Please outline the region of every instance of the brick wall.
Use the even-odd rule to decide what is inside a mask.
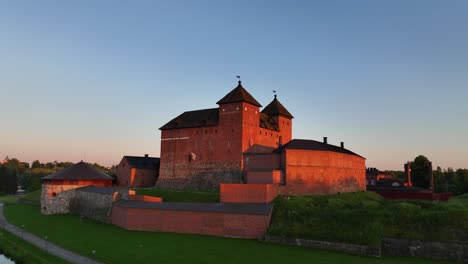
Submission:
[[[365,159],[358,156],[328,151],[298,150],[285,149],[284,153],[285,163],[286,185],[279,188],[282,194],[300,195],[311,194],[331,194],[341,192],[352,192],[365,190]]]
[[[194,234],[201,234],[217,236],[245,238],[258,238],[264,235],[269,225],[271,215],[230,214],[226,213],[198,212],[135,208],[121,207],[114,204],[112,212],[112,223],[123,228],[131,230],[153,231],[183,233]]]
[[[278,194],[278,184],[220,184],[220,202],[233,203],[268,203],[275,198]]]
[[[282,171],[280,170],[273,170],[271,171],[247,171],[246,174],[245,178],[245,182],[249,184],[277,184],[281,182],[282,176]]]
[[[161,202],[164,200],[160,197],[149,196],[143,195],[129,195],[128,198],[128,200],[135,200],[149,202]]]

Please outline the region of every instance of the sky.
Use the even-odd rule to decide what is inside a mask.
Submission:
[[[468,169],[468,1],[419,0],[365,1],[143,1],[66,1],[0,0],[0,158],[7,156],[26,161],[80,161],[97,162],[108,166],[118,163],[123,155],[143,155],[160,156],[160,126],[185,111],[217,107],[216,102],[237,85],[236,75],[240,75],[244,87],[265,107],[273,98],[273,90],[277,90],[278,98],[295,117],[293,121],[293,138],[321,140],[327,135],[329,143],[338,145],[344,140],[345,147],[367,158],[366,166],[382,169],[403,169],[403,163],[421,154],[429,158],[436,166]]]

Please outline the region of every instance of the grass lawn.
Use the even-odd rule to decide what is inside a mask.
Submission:
[[[134,189],[138,195],[146,195],[153,196],[162,197],[164,202],[219,202],[219,192],[213,191],[190,191],[168,190],[158,189],[152,188],[154,189]]]
[[[95,258],[100,261],[108,263],[246,263],[333,263],[373,263],[377,264],[396,263],[444,263],[412,258],[385,258],[381,259],[355,256],[331,252],[261,243],[254,240],[221,238],[217,237],[152,232],[130,231],[119,228],[112,225],[98,223],[90,220],[80,221],[79,217],[68,215],[57,215],[47,216],[41,215],[37,206],[27,205],[9,205],[4,208],[8,221],[19,226],[24,224],[26,230],[40,236],[48,236],[50,241],[81,254],[93,257],[91,251],[96,249]]]
[[[35,190],[37,191],[30,192],[21,197],[22,200],[33,201],[39,201],[41,196],[41,190]]]
[[[8,232],[1,230],[0,233],[0,252],[12,259],[17,263],[35,263],[40,264],[47,263],[56,264],[69,263],[65,261],[48,253],[29,243],[24,241]]]
[[[18,198],[17,196],[0,196],[0,202],[5,203],[16,203],[16,202]]]

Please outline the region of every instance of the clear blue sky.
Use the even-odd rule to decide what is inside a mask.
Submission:
[[[28,161],[78,161],[82,159],[107,165],[118,163],[123,155],[159,155],[160,126],[184,111],[216,107],[216,102],[237,85],[235,75],[240,75],[245,88],[264,106],[272,100],[272,90],[278,91],[278,98],[294,116],[293,138],[320,139],[326,135],[334,145],[344,140],[346,147],[366,157],[368,166],[384,169],[402,169],[403,163],[423,153],[437,166],[459,168],[468,165],[468,1],[344,1],[59,1],[36,1],[6,0],[0,2],[0,159],[7,155]]]

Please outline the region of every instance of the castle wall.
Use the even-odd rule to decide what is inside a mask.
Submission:
[[[123,187],[130,187],[131,185],[131,167],[126,159],[122,159],[118,166],[117,167],[116,171],[117,181],[117,185]]]
[[[272,201],[278,194],[278,184],[220,184],[220,202],[225,203],[268,203]]]
[[[280,187],[281,194],[301,195],[312,194],[332,194],[340,192],[352,192],[365,190],[365,159],[358,156],[328,151],[297,150],[293,149],[286,149],[283,153],[283,157],[285,165],[286,184]]]
[[[69,209],[70,213],[82,216],[102,222],[107,223],[111,223],[111,216],[112,204],[114,200],[114,193],[105,193],[107,194],[82,191],[78,190],[74,190],[75,194],[70,200],[69,205]]]
[[[200,212],[176,210],[149,209],[137,208],[121,207],[117,204],[114,204],[112,212],[112,223],[123,228],[131,230],[153,231],[196,234],[201,234],[227,237],[250,238],[260,238],[265,234],[270,222],[271,215],[235,214],[229,213]]]

